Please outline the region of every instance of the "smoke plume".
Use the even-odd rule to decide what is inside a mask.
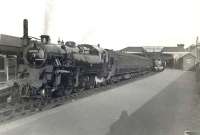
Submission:
[[[51,16],[53,11],[53,4],[54,0],[46,0],[45,6],[45,10],[44,23],[44,34],[48,34],[49,32],[50,22],[52,21],[51,18],[52,20]]]

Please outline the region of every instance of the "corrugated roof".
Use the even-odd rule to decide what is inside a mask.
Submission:
[[[191,45],[187,48],[186,49],[187,51],[191,51],[195,49],[196,49],[196,45],[193,44]]]
[[[22,39],[21,41],[20,37],[16,37],[8,35],[2,34],[0,34],[0,46],[7,46],[18,47],[22,47]]]

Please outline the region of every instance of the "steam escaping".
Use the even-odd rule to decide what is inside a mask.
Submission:
[[[85,33],[84,34],[81,39],[80,42],[81,43],[85,43],[89,42],[90,39],[91,41],[91,37],[94,36],[95,30],[96,29],[90,29]]]
[[[44,34],[48,34],[49,32],[50,22],[52,21],[51,18],[52,20],[51,16],[53,11],[54,0],[46,0],[45,6],[45,10],[44,23]]]

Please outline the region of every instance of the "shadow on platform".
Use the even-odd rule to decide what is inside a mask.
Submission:
[[[195,131],[200,131],[200,92],[199,77],[199,73],[195,76],[196,72],[187,71],[174,82],[167,87],[152,99],[143,106],[136,111],[130,114],[125,110],[122,111],[118,120],[116,120],[110,127],[110,131],[105,135],[172,135],[170,134],[177,135],[200,135],[199,132],[186,132],[187,129],[195,129]]]

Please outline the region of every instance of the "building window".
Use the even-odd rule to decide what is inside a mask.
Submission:
[[[1,56],[0,57],[0,70],[4,70],[5,68],[5,58]]]
[[[3,82],[7,81],[7,75],[5,71],[5,57],[1,56],[0,57],[0,82]]]
[[[8,58],[8,72],[9,80],[16,79],[16,75],[17,71],[16,72],[17,68],[17,59],[15,58]]]

